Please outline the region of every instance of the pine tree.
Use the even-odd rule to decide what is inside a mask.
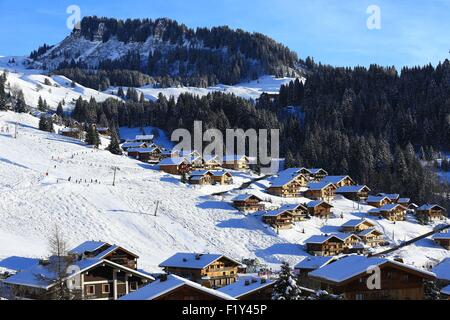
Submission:
[[[441,297],[440,290],[437,285],[436,282],[432,281],[428,281],[424,283],[424,288],[425,300],[439,300]]]
[[[63,107],[62,102],[59,102],[57,108],[56,113],[59,117],[63,117],[64,115]]]
[[[39,96],[38,103],[38,110],[42,112],[46,112],[47,110],[46,106],[46,102],[43,100],[41,96]]]
[[[99,135],[97,130],[95,126],[94,125],[90,125],[87,131],[86,136],[85,142],[89,145],[91,145],[97,147],[101,144]]]
[[[272,300],[302,300],[301,291],[298,285],[294,275],[293,276],[292,270],[287,262],[284,262],[281,267],[281,271],[279,275],[279,279],[276,282],[274,286],[274,292],[273,290]]]
[[[107,149],[113,154],[118,155],[122,155],[123,153],[123,152],[119,144],[119,140],[117,134],[115,130],[110,130],[112,131],[111,136],[111,141]]]
[[[50,132],[54,132],[53,123],[53,122],[52,118],[45,115],[41,115],[39,122],[39,130]]]

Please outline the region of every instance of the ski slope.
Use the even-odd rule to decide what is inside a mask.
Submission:
[[[256,257],[275,268],[284,260],[294,264],[307,256],[303,246],[304,241],[312,235],[337,231],[339,226],[348,220],[364,216],[371,207],[365,206],[358,208],[357,204],[338,197],[333,203],[336,217],[325,221],[314,218],[307,222],[298,223],[292,230],[276,232],[262,223],[259,214],[246,216],[236,211],[230,204],[230,200],[239,193],[252,192],[275,204],[283,202],[307,202],[308,199],[283,199],[267,195],[263,190],[271,181],[264,180],[252,185],[248,191],[232,191],[222,196],[209,196],[214,193],[231,189],[250,179],[253,175],[243,173],[235,174],[235,186],[194,187],[181,184],[179,178],[156,171],[154,167],[122,156],[115,156],[104,150],[96,151],[75,140],[37,130],[38,119],[27,114],[16,114],[12,112],[0,112],[0,128],[10,127],[9,133],[0,132],[0,245],[0,259],[14,255],[39,258],[47,255],[48,239],[55,225],[63,231],[70,246],[75,246],[86,240],[101,240],[122,245],[140,256],[140,267],[152,272],[159,271],[158,264],[178,251],[224,253],[236,259]],[[428,266],[450,256],[449,252],[437,246],[428,238],[414,245],[403,249],[398,254],[408,263],[418,266]],[[415,237],[431,230],[433,226],[420,226],[410,216],[409,221],[394,224],[384,220],[375,221],[393,243]],[[118,167],[116,185],[112,187],[113,167]],[[10,132],[17,121],[18,135],[15,140]],[[155,218],[156,201],[160,203],[158,212]],[[339,218],[342,212],[344,219]]]

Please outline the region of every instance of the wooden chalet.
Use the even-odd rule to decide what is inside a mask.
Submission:
[[[306,247],[308,252],[313,255],[318,256],[333,256],[338,255],[344,253],[356,253],[362,250],[361,245],[362,241],[357,235],[353,234],[349,234],[335,233],[337,234],[325,235],[316,235],[311,237],[305,241]]]
[[[449,285],[445,287],[441,290],[441,296],[445,299],[450,300],[450,285]]]
[[[303,221],[308,218],[309,212],[308,208],[304,205],[300,204],[285,204],[280,207],[280,210],[286,210],[290,212],[292,214],[294,223],[295,222]]]
[[[203,168],[207,170],[217,170],[221,169],[221,163],[218,157],[219,156],[204,156],[203,159]]]
[[[238,300],[251,301],[266,301],[271,300],[273,292],[273,288],[275,284],[275,281],[263,278],[252,276],[242,276],[234,283],[224,287],[217,290],[220,292],[226,294]]]
[[[221,185],[229,185],[233,184],[233,177],[231,173],[226,171],[210,171],[212,175],[213,182],[216,184]]]
[[[383,193],[379,193],[378,196],[385,197],[387,197],[390,201],[393,204],[398,203],[400,199],[400,195],[398,194],[391,194]]]
[[[409,198],[399,198],[397,202],[399,204],[403,205],[403,206],[408,208],[411,203],[411,199]]]
[[[140,289],[125,296],[120,299],[122,301],[142,301],[146,300],[165,301],[204,301],[227,300],[235,300],[234,298],[217,290],[205,287],[197,283],[173,274],[168,275],[164,274],[159,277],[159,279],[145,286]]]
[[[446,233],[439,233],[435,234],[432,238],[435,243],[448,250],[450,250],[450,232]]]
[[[249,169],[249,166],[250,162],[248,158],[248,157],[241,155],[243,156],[233,155],[227,155],[223,157],[222,166],[223,168],[238,171],[244,171]]]
[[[308,208],[309,214],[310,216],[324,218],[329,218],[332,214],[331,210],[333,207],[332,205],[324,201],[318,200],[317,201],[313,201],[309,202],[306,206]]]
[[[369,220],[365,219],[353,219],[355,220],[350,220],[345,223],[341,226],[341,231],[345,233],[358,233],[365,230],[370,229],[375,227],[375,224]]]
[[[323,180],[327,175],[328,177],[328,172],[321,168],[309,168],[305,169],[309,172],[309,176],[310,180],[318,182]]]
[[[344,186],[340,187],[336,190],[336,194],[341,195],[350,200],[357,201],[357,202],[362,201],[366,201],[368,198],[369,193],[371,190],[367,186],[363,185],[353,185],[349,186]]]
[[[442,287],[450,285],[450,257],[444,259],[437,264],[437,265],[433,267],[431,271],[435,274],[437,279],[438,285]]]
[[[212,173],[206,170],[196,170],[198,171],[193,171],[190,173],[188,181],[189,181],[189,184],[194,185],[201,185],[199,186],[208,185],[212,185],[214,183]]]
[[[111,132],[109,128],[107,127],[101,127],[94,125],[97,131],[100,135],[106,136],[110,136],[111,134]]]
[[[371,229],[366,229],[361,231],[357,234],[358,236],[366,246],[371,247],[377,247],[384,243],[385,242],[384,235],[382,232],[374,228],[369,228]]]
[[[406,214],[407,208],[406,208],[399,204],[388,204],[379,208],[373,209],[369,211],[369,214],[374,216],[383,217],[388,220],[393,221],[402,221],[406,220]]]
[[[148,144],[152,144],[154,141],[154,135],[137,135],[133,141],[138,142],[143,142]]]
[[[276,179],[272,181],[271,186],[266,190],[269,194],[281,197],[288,198],[292,198],[301,196],[304,188],[307,187],[308,179],[303,173],[289,174],[284,173],[279,175]]]
[[[156,147],[152,148],[131,148],[127,149],[127,155],[140,161],[145,162],[157,163],[160,161],[162,152],[160,148]]]
[[[334,199],[336,192],[337,189],[335,185],[331,183],[323,182],[316,182],[314,183],[309,183],[307,186],[308,190],[305,191],[304,194],[308,198],[317,200],[330,201]]]
[[[226,256],[219,254],[206,254],[184,253],[177,253],[159,265],[167,274],[174,274],[209,288],[220,288],[233,283],[237,280],[238,269],[240,263]]]
[[[248,194],[241,194],[243,195],[239,195],[232,200],[233,202],[234,207],[240,211],[246,213],[253,213],[259,211],[264,210],[265,206],[261,203],[264,201],[260,198],[254,195]]]
[[[355,181],[349,176],[348,175],[346,176],[327,176],[322,179],[321,182],[325,182],[334,184],[337,188],[339,188],[347,186],[352,186],[356,185]]]
[[[84,139],[85,133],[81,128],[76,127],[72,127],[70,128],[64,128],[59,130],[58,133],[60,135],[71,138],[80,140]]]
[[[181,175],[189,172],[191,168],[189,161],[184,158],[176,157],[178,158],[167,158],[160,161],[159,164],[160,170],[167,173],[175,175]]]
[[[367,205],[373,206],[374,207],[379,208],[387,204],[391,204],[392,203],[390,199],[388,197],[384,196],[375,196],[369,195],[367,201],[366,200]]]
[[[334,294],[341,294],[347,300],[423,300],[425,296],[424,293],[424,281],[435,281],[435,275],[430,272],[398,262],[382,258],[367,258],[363,256],[349,256],[309,273],[309,277],[321,283],[321,289]],[[368,278],[374,275],[366,271],[375,268],[380,268],[380,287],[367,286],[374,281]]]
[[[267,224],[278,230],[290,229],[294,226],[293,225],[294,220],[293,215],[290,211],[278,209],[279,210],[270,211],[263,215],[263,221]]]
[[[144,142],[127,141],[121,145],[122,149],[126,152],[128,152],[129,149],[142,149],[151,147],[148,144]]]
[[[106,242],[94,241],[86,241],[68,252],[69,256],[76,259],[76,260],[80,260],[88,258],[92,258],[108,260],[117,264],[124,266],[128,268],[138,270],[138,265],[137,263],[139,256],[132,252],[122,247],[116,245],[112,245]]]
[[[315,290],[320,290],[320,282],[318,282],[309,277],[308,274],[313,271],[321,268],[337,260],[335,256],[309,256],[311,257],[306,257],[302,260],[296,265],[294,267],[294,272],[298,277],[298,279],[300,286]]]
[[[147,274],[124,266],[105,259],[93,258],[84,258],[80,260],[72,260],[72,257],[52,257],[47,261],[43,261],[31,268],[19,272],[2,281],[10,290],[17,299],[46,300],[53,300],[55,297],[55,288],[57,284],[56,264],[65,265],[64,270],[76,270],[68,274],[64,280],[66,283],[71,282],[74,287],[70,289],[71,299],[80,300],[116,300],[125,295],[138,289],[154,280],[154,278]]]
[[[441,206],[433,204],[426,204],[416,209],[416,215],[419,220],[426,221],[440,220],[444,220],[445,218],[446,209]]]
[[[315,256],[335,256],[343,253],[345,248],[345,244],[343,239],[335,235],[314,235],[305,241],[307,252]]]
[[[180,157],[179,151],[177,150],[162,150],[161,157],[160,161],[161,160],[168,158],[175,158]]]

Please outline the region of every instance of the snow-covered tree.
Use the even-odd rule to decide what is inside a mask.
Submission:
[[[440,290],[435,281],[427,281],[426,283],[425,281],[424,287],[425,299],[428,300],[439,300],[441,297]]]
[[[272,296],[272,300],[302,300],[301,291],[296,280],[296,278],[292,271],[292,270],[287,262],[284,262],[281,267],[281,271],[279,275],[279,279],[275,283],[273,292]]]

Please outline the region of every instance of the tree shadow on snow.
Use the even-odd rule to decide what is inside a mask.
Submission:
[[[218,209],[231,211],[235,211],[236,209],[234,208],[229,204],[225,202],[220,201],[208,200],[197,205],[198,208],[205,209]]]

